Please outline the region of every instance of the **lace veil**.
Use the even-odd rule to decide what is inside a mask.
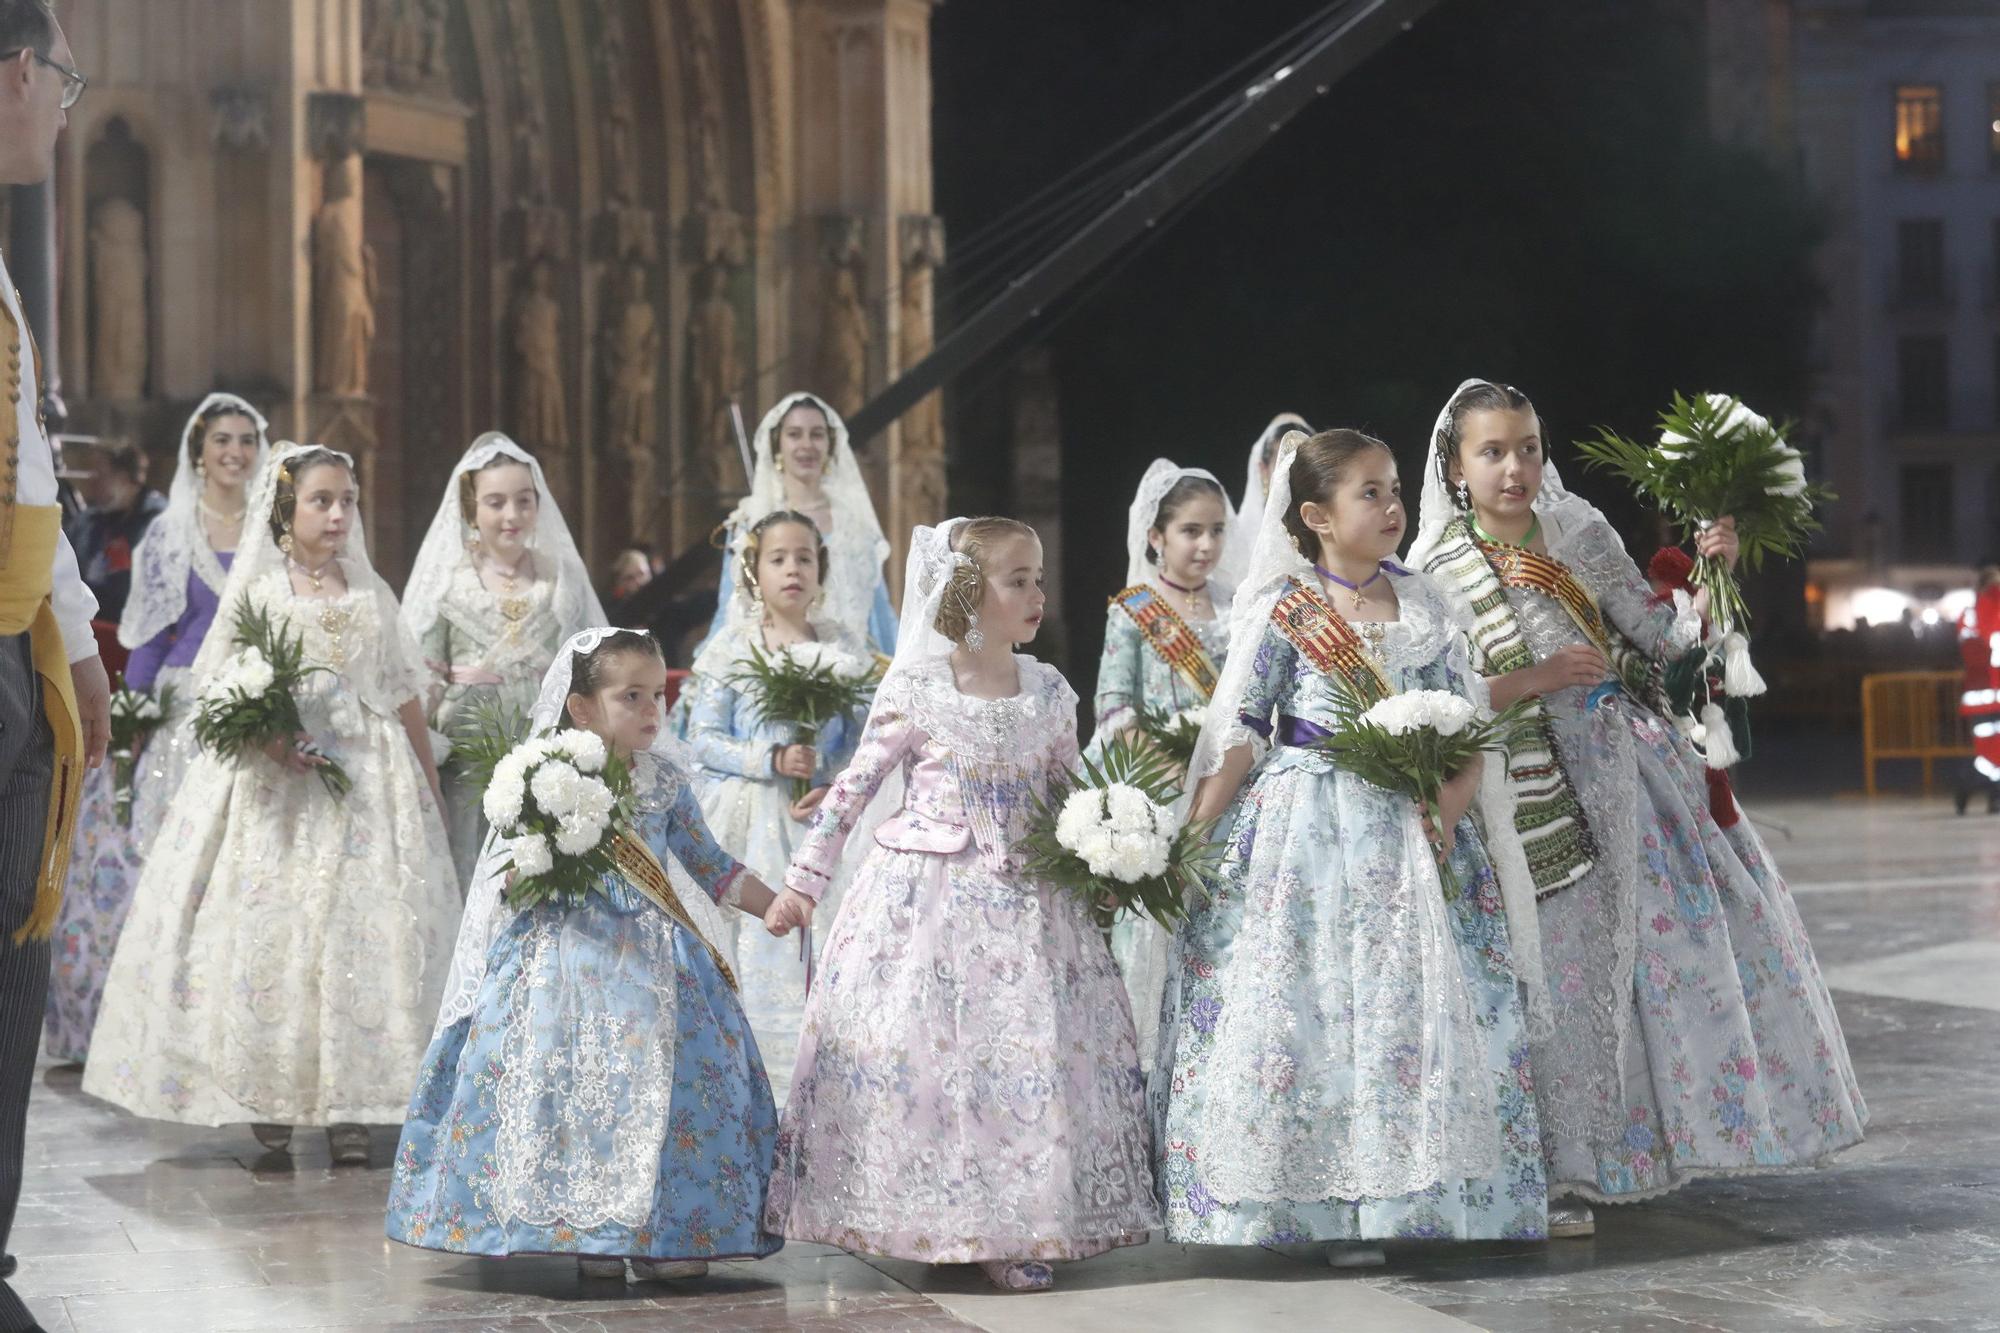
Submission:
[[[1420,570],[1434,554],[1446,527],[1463,512],[1457,508],[1450,486],[1445,482],[1442,454],[1453,405],[1470,389],[1493,386],[1491,382],[1475,378],[1463,381],[1448,400],[1436,419],[1426,451],[1417,533],[1406,558],[1409,567]],[[1594,522],[1610,526],[1597,507],[1568,491],[1549,452],[1546,428],[1542,430],[1544,458],[1542,484],[1532,507],[1543,520],[1545,542],[1552,548],[1562,534],[1578,532]]]
[[[133,581],[117,632],[120,643],[129,649],[148,642],[180,619],[186,607],[188,577],[191,572],[219,596],[228,577],[200,522],[199,507],[204,487],[195,466],[200,450],[200,441],[189,442],[188,434],[202,417],[222,408],[244,415],[254,424],[257,435],[256,457],[245,491],[254,489],[270,453],[266,419],[246,401],[232,394],[216,393],[208,395],[195,409],[181,435],[166,508],[147,529],[133,558]],[[254,539],[246,518],[244,543]]]
[[[242,537],[223,589],[215,620],[196,657],[191,674],[196,689],[237,650],[233,629],[239,608],[275,597],[290,603],[289,583],[272,592],[262,587],[272,577],[286,575],[288,557],[278,546],[269,524],[280,473],[287,471],[298,455],[321,447],[280,441],[250,489]],[[395,596],[372,566],[368,554],[363,516],[357,511],[339,560],[351,598],[375,598],[384,639],[379,652],[361,655],[343,676],[362,704],[378,715],[393,721],[402,705],[421,696],[428,680],[416,642],[400,627]],[[338,451],[326,450],[352,470],[353,458]],[[265,605],[265,610],[278,611],[281,607]]]
[[[787,506],[783,480],[776,463],[776,434],[784,416],[793,408],[804,404],[822,410],[829,425],[829,450],[823,486],[832,510],[833,531],[825,535],[828,542],[830,567],[825,586],[825,614],[865,640],[874,598],[890,550],[841,417],[817,395],[792,392],[781,397],[759,423],[752,441],[753,467],[750,492],[728,518],[729,546],[725,556],[724,577],[729,583],[732,615],[748,601],[736,576],[743,537],[760,517]]]
[[[1252,557],[1257,535],[1254,525],[1264,509],[1267,493],[1260,462],[1268,448],[1275,455],[1282,438],[1295,430],[1310,436],[1311,428],[1300,414],[1280,411],[1267,425],[1250,448],[1246,470],[1246,483],[1242,502],[1237,512],[1244,520],[1244,525],[1231,528],[1232,561],[1239,572],[1246,571]],[[1271,472],[1276,473],[1275,461]]]
[[[466,558],[473,530],[465,523],[460,500],[462,478],[504,459],[528,466],[538,495],[537,519],[530,543],[539,576],[554,578],[553,610],[565,633],[604,623],[605,615],[573,537],[548,486],[541,464],[530,454],[503,433],[489,431],[477,438],[452,470],[434,518],[420,546],[402,600],[401,621],[419,643],[433,625],[455,572]]]
[[[1199,478],[1214,483],[1221,496],[1227,522],[1223,549],[1210,576],[1216,586],[1212,601],[1220,615],[1225,612],[1242,570],[1234,557],[1239,553],[1237,538],[1238,513],[1218,478],[1205,469],[1181,467],[1164,458],[1153,460],[1143,476],[1129,509],[1126,547],[1128,557],[1127,586],[1149,582],[1159,574],[1159,567],[1148,560],[1148,535],[1154,526],[1161,501],[1174,486],[1187,477]]]

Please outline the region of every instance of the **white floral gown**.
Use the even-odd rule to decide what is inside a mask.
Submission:
[[[478,667],[501,677],[499,685],[447,683],[433,715],[436,728],[449,736],[474,700],[490,700],[526,719],[532,709],[543,675],[568,636],[588,626],[562,624],[554,605],[555,579],[539,578],[516,596],[503,596],[485,587],[469,557],[458,564],[438,604],[437,616],[421,642],[426,660],[452,667]],[[476,788],[449,762],[441,774],[451,850],[461,889],[469,885],[487,829],[481,806],[484,789]]]
[[[423,690],[420,664],[400,640],[392,596],[365,589],[322,601],[296,598],[280,569],[252,585],[249,596],[304,642],[306,664],[325,667],[301,688],[301,713],[315,740],[344,766],[355,785],[342,799],[328,793],[317,775],[291,773],[259,754],[235,762],[200,753],[173,802],[141,878],[106,984],[83,1090],[144,1116],[206,1126],[249,1121],[311,1126],[346,1122],[400,1123],[429,1038],[454,940],[460,899],[441,818],[394,707]]]
[[[893,674],[881,687],[853,761],[835,783],[787,878],[787,885],[818,898],[871,797],[896,769],[907,779],[901,808],[875,831],[873,846],[849,885],[807,1007],[770,1190],[766,1228],[793,1238],[930,1263],[1081,1258],[1141,1240],[1160,1220],[1150,1178],[1141,1076],[1126,999],[1107,947],[1079,897],[1024,877],[1012,852],[1052,774],[1077,762],[1076,696],[1055,668],[1019,656],[1020,692],[991,702],[959,693],[947,660]]]

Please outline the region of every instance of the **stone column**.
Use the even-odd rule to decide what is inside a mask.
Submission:
[[[39,346],[42,370],[42,409],[50,432],[60,431],[68,416],[61,394],[60,349],[57,335],[55,191],[53,181],[45,181],[34,186],[14,186],[9,211],[10,236],[6,251],[8,270],[20,294],[23,313]]]

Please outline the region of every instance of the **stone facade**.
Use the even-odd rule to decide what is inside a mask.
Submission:
[[[60,345],[73,429],[133,434],[166,461],[185,410],[211,388],[236,388],[266,406],[279,436],[320,439],[359,454],[375,559],[393,579],[405,570],[453,461],[481,429],[506,428],[542,456],[595,564],[635,537],[668,554],[700,541],[745,485],[727,405],[753,423],[776,394],[797,387],[862,400],[930,347],[929,279],[944,244],[931,213],[929,0],[66,0],[63,21],[90,85],[59,147]],[[942,514],[943,435],[932,407],[862,448],[888,532]],[[114,292],[135,292],[142,308],[108,322],[98,308]]]

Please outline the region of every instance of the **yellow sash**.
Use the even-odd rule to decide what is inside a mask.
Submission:
[[[635,837],[620,833],[613,838],[613,855],[620,871],[632,886],[662,909],[668,916],[701,943],[732,990],[740,989],[731,968],[716,946],[705,937],[686,912],[657,857],[644,842]]]
[[[7,364],[0,376],[0,465],[8,491],[0,496],[0,635],[29,634],[34,671],[42,678],[41,702],[54,737],[55,770],[39,864],[35,904],[27,920],[14,936],[15,943],[49,937],[58,918],[83,776],[81,724],[68,657],[50,598],[61,515],[59,505],[25,506],[16,503],[21,441],[17,408],[21,393],[35,391],[41,382],[39,355],[32,337],[14,319],[4,300],[0,300],[0,322],[6,325],[4,341]],[[22,342],[26,342],[33,383],[22,380]]]
[[[13,517],[11,544],[0,564],[0,635],[29,634],[34,668],[42,679],[41,702],[55,739],[55,773],[42,846],[35,903],[28,920],[15,935],[15,943],[50,936],[58,917],[83,775],[81,724],[65,644],[50,601],[53,565],[60,528],[60,506],[10,506]]]

